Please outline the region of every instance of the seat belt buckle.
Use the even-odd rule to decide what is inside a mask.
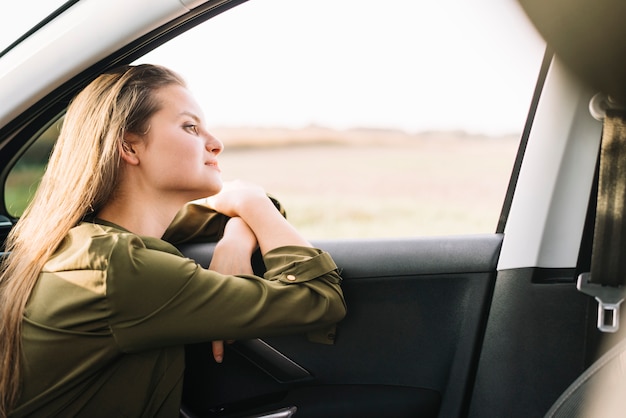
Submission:
[[[621,287],[605,286],[598,284],[589,282],[592,273],[583,273],[578,276],[577,285],[577,289],[582,292],[595,298],[598,302],[598,311],[597,326],[600,331],[604,332],[613,333],[617,332],[619,328],[620,306],[624,299],[623,289]]]

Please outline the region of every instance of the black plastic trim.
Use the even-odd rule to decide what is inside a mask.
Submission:
[[[318,241],[313,244],[331,253],[338,266],[351,265],[341,273],[345,277],[357,277],[361,279],[371,277],[379,278],[397,276],[433,275],[442,274],[495,272],[503,238],[503,234],[486,234],[482,235],[471,235],[424,237],[404,239],[352,240],[338,240]],[[353,260],[359,260],[358,266]],[[445,264],[440,262],[446,260]]]
[[[576,269],[572,268],[533,268],[531,278],[531,283],[536,284],[575,284],[577,275]]]
[[[249,339],[235,342],[229,347],[251,362],[270,376],[279,383],[291,383],[307,381],[314,378],[308,371],[261,339]]]
[[[344,278],[354,277],[358,279],[423,275],[483,273],[495,273],[503,237],[503,234],[484,234],[435,237],[425,237],[400,239],[326,240],[314,240],[312,245],[331,253]],[[211,243],[195,243],[178,246],[184,255],[195,260],[205,267],[209,265],[215,244]],[[257,253],[253,259],[255,271],[262,270],[264,264]],[[443,258],[446,263],[440,263]],[[353,260],[359,260],[358,264]]]
[[[554,54],[553,50],[547,45],[544,55],[537,81],[529,109],[528,115],[526,121],[522,134],[516,158],[507,190],[496,230],[497,233],[503,233],[510,210],[518,179],[521,166],[523,160],[539,102],[547,76]]]
[[[560,279],[574,274],[574,267],[561,269],[527,268],[498,271],[489,317],[482,346],[469,410],[466,416],[473,418],[488,416],[526,417],[543,416],[558,396],[585,368],[596,349],[597,333],[589,325],[595,321],[595,313],[588,296],[578,292],[573,281],[564,282]]]

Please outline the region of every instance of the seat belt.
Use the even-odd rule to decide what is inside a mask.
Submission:
[[[626,108],[618,105],[605,96],[601,94],[594,96],[590,104],[591,114],[598,119],[603,119],[603,125],[600,154],[597,202],[591,261],[591,271],[579,275],[577,283],[578,290],[595,298],[598,302],[598,311],[597,326],[600,331],[615,333],[619,328],[620,306],[624,299],[624,290],[626,286],[626,122]]]

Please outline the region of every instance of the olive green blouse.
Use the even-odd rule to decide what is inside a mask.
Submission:
[[[162,240],[133,234],[118,226],[100,220],[84,221],[72,229],[44,268],[28,302],[23,323],[23,379],[21,400],[11,416],[160,417],[178,417],[184,367],[184,344],[215,340],[241,339],[271,335],[304,332],[339,321],[345,314],[345,306],[336,265],[328,254],[318,249],[292,246],[274,249],[263,256],[267,271],[263,278],[251,275],[229,276],[207,270],[181,254],[172,243],[202,239],[219,239],[227,218],[199,205],[189,204],[179,213]]]

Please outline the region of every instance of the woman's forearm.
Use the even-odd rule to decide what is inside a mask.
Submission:
[[[280,213],[276,208],[263,189],[256,185],[239,181],[225,182],[221,192],[205,199],[203,203],[216,211],[232,217],[241,217],[254,233],[262,253],[265,254],[275,248],[292,245],[299,246],[311,246]]]
[[[266,198],[259,198],[253,202],[249,202],[239,210],[239,215],[249,226],[255,235],[259,245],[262,255],[275,248],[292,245],[310,247],[311,245],[276,209],[272,202]]]
[[[256,237],[247,224],[240,217],[233,217],[227,223],[225,228],[223,237],[216,245],[210,265],[208,269],[224,274],[252,274],[251,260],[252,254],[257,248],[257,242]]]

